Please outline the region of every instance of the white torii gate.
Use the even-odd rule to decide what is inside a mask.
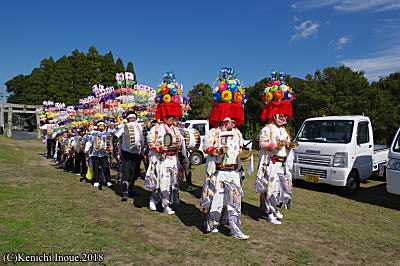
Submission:
[[[37,134],[37,138],[39,139],[41,138],[40,121],[38,113],[37,114],[36,109],[43,107],[39,105],[32,105],[16,104],[6,103],[0,102],[0,127],[3,128],[3,129],[5,133],[5,124],[4,120],[5,112],[8,112],[7,134],[6,135],[11,138],[12,136],[12,114],[15,113],[25,113],[36,114]],[[33,109],[35,110],[30,110]]]

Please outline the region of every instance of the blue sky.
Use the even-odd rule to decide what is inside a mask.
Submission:
[[[346,65],[358,70],[364,70],[370,81],[400,70],[400,0],[310,0],[290,1],[268,0],[214,0],[192,1],[177,0],[163,1],[154,0],[142,1],[104,1],[80,0],[34,1],[2,0],[0,4],[0,84],[19,74],[28,74],[45,58],[52,56],[56,59],[69,54],[76,48],[85,52],[94,44],[102,55],[111,50],[116,58],[121,57],[126,65],[129,60],[134,63],[139,83],[157,87],[164,72],[174,71],[178,81],[183,83],[187,91],[200,82],[212,83],[221,67],[233,67],[245,85],[251,85],[269,75],[273,68],[301,78],[308,74],[329,66]]]

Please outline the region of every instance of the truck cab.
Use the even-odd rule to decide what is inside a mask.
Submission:
[[[355,116],[332,116],[311,118],[304,121],[295,139],[299,143],[299,147],[294,150],[295,154],[293,172],[293,178],[304,180],[308,182],[323,183],[341,187],[344,193],[349,194],[355,193],[358,190],[360,182],[366,181],[374,171],[383,175],[388,156],[388,148],[383,145],[375,145],[374,142],[372,126],[369,117],[357,115]]]
[[[390,146],[388,163],[387,165],[386,172],[387,192],[395,194],[400,195],[400,128],[399,128],[394,139],[393,140]]]

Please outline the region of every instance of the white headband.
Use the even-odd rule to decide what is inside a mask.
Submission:
[[[105,123],[104,122],[100,122],[96,124],[98,125],[97,126],[101,125],[105,125]]]
[[[131,114],[126,117],[129,118],[133,117],[137,118],[136,114]]]

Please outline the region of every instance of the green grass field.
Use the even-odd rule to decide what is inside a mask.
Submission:
[[[317,184],[301,183],[295,187],[293,209],[281,211],[285,216],[282,225],[273,225],[266,222],[258,205],[258,195],[254,190],[255,174],[245,178],[242,222],[244,233],[251,235],[249,240],[241,241],[229,236],[229,228],[222,228],[220,233],[204,234],[202,213],[199,208],[199,192],[193,193],[181,192],[182,205],[176,209],[176,215],[170,216],[160,212],[152,212],[146,207],[150,193],[143,189],[143,181],[139,180],[135,188],[139,195],[125,203],[120,202],[119,191],[106,188],[100,191],[89,184],[79,182],[79,176],[64,172],[42,156],[46,147],[38,141],[17,141],[0,137],[0,249],[2,253],[9,252],[32,254],[50,253],[77,254],[92,252],[102,252],[106,258],[102,264],[241,264],[261,265],[268,264],[400,264],[400,197],[386,192],[386,183],[374,179],[362,185],[359,194],[345,198],[334,187]],[[194,169],[193,178],[196,185],[201,186],[204,175],[204,165]]]

